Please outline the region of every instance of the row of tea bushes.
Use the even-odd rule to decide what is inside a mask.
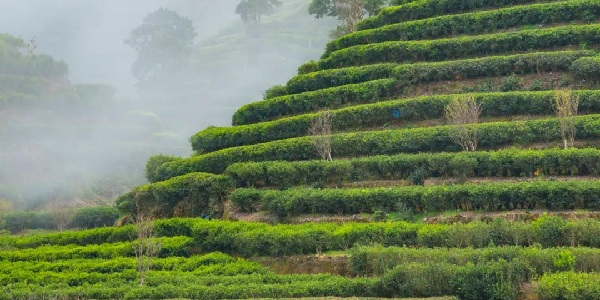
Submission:
[[[394,63],[382,63],[380,64],[375,64],[337,69],[324,70],[296,76],[289,80],[286,85],[286,90],[288,95],[298,94],[306,92],[324,89],[343,85],[354,84],[381,79],[390,78],[393,70],[398,65]]]
[[[276,190],[238,189],[233,192],[229,199],[243,211],[264,210],[280,217],[286,217],[301,214],[345,214],[372,213],[378,210],[393,211],[399,207],[409,211],[434,211],[441,212],[459,209],[465,211],[498,211],[517,208],[528,209],[600,209],[600,181],[546,181],[539,180],[515,183],[511,182],[473,184],[464,184],[421,187],[422,186],[376,188],[328,189],[296,188],[282,191]]]
[[[577,46],[584,44],[591,46],[598,44],[599,40],[600,25],[576,25],[512,32],[494,33],[483,35],[420,41],[395,41],[355,46],[334,52],[319,62],[319,69],[329,69],[380,63],[400,62],[405,63],[425,61],[439,61],[487,55],[536,50],[553,49],[560,47]],[[288,89],[290,93],[308,90],[314,86],[306,84],[302,86],[306,90],[292,89],[292,85],[288,84]],[[310,73],[296,77],[308,76],[314,73]],[[325,85],[324,79],[318,82]],[[321,74],[322,71],[315,74]]]
[[[519,222],[512,223],[502,219],[497,219],[490,223],[476,222],[464,224],[420,224],[400,222],[374,223],[350,223],[340,224],[328,223],[289,225],[284,224],[270,225],[261,223],[239,222],[207,221],[195,219],[180,219],[162,220],[156,224],[156,231],[162,236],[179,235],[183,232],[194,238],[194,247],[203,252],[219,251],[250,257],[254,255],[279,256],[301,254],[313,254],[320,251],[349,249],[356,245],[382,244],[386,246],[483,248],[492,244],[497,246],[508,245],[531,246],[538,243],[545,247],[572,246],[600,247],[600,238],[597,234],[600,224],[599,220],[589,219],[569,221],[556,217],[543,216],[531,223]]]
[[[540,300],[562,300],[566,299],[573,300],[581,300],[600,299],[600,273],[595,273],[560,272],[560,273],[545,274],[539,279],[538,294]]]
[[[463,34],[480,34],[527,25],[562,23],[581,21],[592,22],[600,13],[600,4],[593,0],[576,0],[574,1],[563,1],[551,3],[539,3],[509,7],[492,10],[487,10],[461,14],[440,16],[431,18],[388,25],[373,29],[357,31],[343,36],[328,43],[323,58],[327,58],[332,52],[352,46],[390,41],[408,40],[431,39]]]
[[[563,271],[575,270],[581,272],[600,272],[600,250],[595,248],[579,247],[567,247],[545,248],[512,246],[477,248],[416,248],[372,246],[359,246],[350,250],[349,266],[354,275],[365,276],[380,276],[399,265],[410,263],[447,263],[459,265],[465,265],[470,263],[477,264],[500,260],[515,261],[517,260],[530,267],[538,275]]]
[[[371,103],[380,101],[388,98],[397,93],[396,80],[392,79],[381,79],[355,84],[345,85],[293,95],[286,95],[244,105],[233,114],[232,121],[233,126],[252,124],[276,119],[280,117],[311,112],[325,108],[337,108],[349,104]]]
[[[570,51],[538,52],[505,56],[490,56],[481,58],[451,61],[417,63],[400,65],[394,69],[394,76],[402,83],[407,85],[434,81],[464,79],[487,77],[514,74],[521,74],[546,72],[569,71],[574,61],[583,57],[596,55],[595,51],[582,50],[578,51]]]
[[[228,176],[205,173],[188,173],[181,176],[173,177],[167,180],[144,185],[136,187],[131,191],[123,195],[116,199],[116,204],[122,212],[134,215],[137,213],[137,208],[143,207],[143,212],[149,215],[162,218],[175,216],[182,217],[188,217],[205,215],[210,216],[214,216],[221,215],[223,211],[223,202],[230,191],[234,188],[233,183]]]
[[[276,161],[237,163],[228,167],[225,173],[235,181],[237,187],[258,187],[262,186],[281,187],[322,184],[337,185],[347,182],[374,180],[407,180],[418,181],[433,177],[447,177],[452,176],[461,178],[472,177],[531,177],[537,175],[567,176],[572,175],[587,175],[596,176],[600,175],[600,150],[593,148],[548,149],[540,150],[525,150],[512,148],[504,150],[448,153],[431,153],[405,154],[365,157],[331,161],[315,160],[294,162]]]
[[[206,172],[220,174],[230,165],[237,162],[282,160],[295,161],[317,159],[318,155],[310,137],[301,137],[270,142],[261,144],[224,149],[206,154],[183,158],[164,163],[153,170],[148,170],[147,177],[151,182],[166,180],[170,178],[194,172]],[[419,128],[378,131],[355,132],[332,135],[332,154],[334,158],[355,156],[386,155],[402,153],[456,151],[460,149],[451,139],[452,126],[436,126]],[[477,126],[479,147],[484,149],[495,148],[505,145],[526,145],[537,142],[551,142],[560,140],[561,135],[558,120],[554,118],[525,121],[482,123]],[[599,115],[586,115],[573,118],[579,140],[600,138]]]
[[[382,9],[376,17],[366,19],[358,24],[358,30],[370,29],[392,24],[413,20],[423,19],[437,16],[461,13],[488,8],[500,8],[515,5],[532,3],[532,0],[495,0],[491,1],[487,0],[420,0],[402,5],[389,7]],[[542,0],[536,2],[554,2],[554,0]]]
[[[453,99],[462,99],[466,94],[446,95],[424,96],[413,98],[393,100],[347,107],[329,111],[332,115],[332,131],[346,131],[356,128],[373,128],[387,124],[394,120],[400,122],[410,122],[443,118],[445,106]],[[193,149],[198,153],[205,153],[231,147],[255,144],[293,137],[303,136],[307,134],[310,122],[324,113],[319,112],[254,124],[229,127],[210,127],[197,133],[190,138]],[[535,91],[531,92],[479,93],[469,94],[481,105],[482,117],[500,117],[518,115],[550,115],[554,114],[551,103],[555,100],[556,91]],[[594,90],[577,90],[572,93],[579,97],[579,114],[600,112],[600,91]],[[400,114],[399,118],[394,119],[392,113],[396,109]]]
[[[347,72],[352,76],[363,78],[361,71],[371,67],[380,68],[385,67],[385,73],[391,64],[355,67],[351,67],[344,69],[319,71],[298,76],[290,81],[300,89],[304,89],[308,92],[271,98],[266,100],[252,103],[243,106],[234,113],[232,125],[237,126],[267,121],[282,117],[328,109],[338,108],[346,104],[360,104],[377,102],[398,93],[405,87],[421,83],[448,80],[480,78],[518,74],[565,71],[581,72],[571,68],[573,62],[583,57],[596,56],[596,51],[586,50],[572,51],[539,52],[501,56],[492,56],[479,58],[437,62],[426,62],[398,65],[391,70],[389,77],[397,78],[397,83],[390,79],[382,79],[354,84],[336,86],[337,80],[334,75],[340,72]],[[326,80],[319,75],[327,76]],[[345,78],[341,85],[348,81]],[[322,90],[312,90],[318,88]]]
[[[0,260],[13,262],[20,261],[51,261],[71,259],[94,259],[98,258],[105,259],[109,259],[121,257],[135,257],[134,248],[137,241],[132,242],[120,242],[108,244],[97,244],[82,246],[76,246],[72,245],[60,246],[53,245],[14,250],[4,250],[0,251]],[[164,237],[158,238],[157,242],[160,243],[161,247],[157,255],[160,257],[179,256],[189,256],[189,252],[193,242],[192,238],[183,236],[178,236],[174,237]]]
[[[323,251],[348,249],[357,244],[379,244],[387,246],[444,247],[470,247],[481,248],[491,245],[510,245],[531,246],[538,242],[544,247],[573,246],[600,247],[600,236],[596,235],[600,227],[600,222],[594,219],[566,220],[556,217],[544,216],[533,222],[516,222],[512,223],[502,219],[495,219],[492,223],[476,222],[464,224],[421,224],[401,222],[367,223],[313,223],[290,225],[283,224],[275,225],[253,222],[231,222],[214,220],[210,221],[201,219],[165,219],[155,221],[154,228],[156,236],[162,238],[163,248],[160,257],[177,256],[188,256],[192,253],[204,253],[217,251],[249,257],[255,255],[277,255],[311,254],[319,250]],[[46,238],[43,246],[36,244],[20,244],[12,250],[4,249],[0,252],[0,256],[5,261],[27,261],[31,260],[52,261],[80,258],[95,259],[133,256],[133,247],[129,238],[123,241],[110,244],[84,244],[83,242],[64,245],[61,236],[72,236],[71,232],[53,234],[53,239]],[[83,236],[97,234],[92,230],[81,231]]]

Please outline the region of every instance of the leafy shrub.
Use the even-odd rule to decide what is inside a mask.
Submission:
[[[230,165],[237,162],[282,160],[295,161],[314,159],[318,158],[310,137],[301,137],[248,146],[235,147],[165,163],[156,170],[155,180],[163,180],[193,172],[202,172],[221,173]],[[449,126],[438,126],[434,127],[336,134],[332,135],[333,157],[341,157],[406,153],[412,153],[426,151],[458,151],[458,147],[449,137],[448,132],[453,127]],[[483,149],[495,148],[501,145],[528,144],[535,142],[545,142],[556,141],[561,138],[557,119],[540,119],[538,120],[489,123],[478,124],[479,147]],[[599,130],[592,126],[586,126],[598,122],[598,114],[574,117],[578,139],[589,139],[598,138]]]
[[[0,224],[2,224],[2,229],[8,230],[12,233],[17,233],[27,229],[55,229],[56,225],[50,213],[48,212],[12,212],[0,216]]]
[[[134,188],[129,197],[120,201],[134,201],[138,211],[142,211],[157,217],[162,217],[185,216],[196,217],[205,214],[217,217],[221,215],[223,211],[223,202],[226,196],[232,188],[232,183],[229,177],[207,173],[190,173],[185,175],[171,178],[165,181],[145,185]],[[122,206],[122,202],[118,205]]]
[[[590,21],[590,16],[598,16],[600,12],[600,4],[594,1],[586,0],[576,0],[565,2],[535,3],[529,3],[522,5],[455,15],[442,15],[431,18],[391,24],[372,29],[357,31],[328,43],[323,58],[327,58],[330,53],[338,50],[356,45],[389,41],[434,39],[446,36],[468,34],[472,35],[486,33],[502,29],[515,28],[522,25],[537,24],[549,24],[583,20]]]
[[[451,61],[407,64],[398,66],[394,70],[395,77],[404,85],[444,80],[454,80],[458,78],[462,79],[516,74],[535,73],[551,71],[567,71],[571,68],[571,64],[578,59],[582,57],[595,55],[594,51],[557,51],[555,52],[539,52],[506,56],[490,56],[482,58]]]
[[[600,41],[597,37],[600,30],[600,25],[573,25],[552,28],[471,36],[421,41],[391,41],[354,46],[331,53],[328,57],[319,62],[319,69],[327,69],[390,62],[406,63],[424,61],[438,61],[470,57],[483,54],[489,55],[494,54],[546,49],[558,47],[576,46],[584,42],[591,44],[596,44]],[[363,69],[367,67],[359,67]]]
[[[438,15],[447,15],[471,11],[489,7],[498,8],[514,5],[530,3],[530,0],[494,0],[493,2],[482,0],[420,0],[397,6],[389,7],[382,9],[376,17],[370,18],[361,22],[357,25],[358,30],[362,30],[380,27],[389,24],[400,23],[405,21],[429,18]],[[542,2],[551,2],[551,0],[543,0]]]
[[[541,300],[554,300],[571,299],[575,300],[600,299],[600,275],[596,273],[586,273],[564,272],[562,273],[546,274],[541,277],[539,281],[538,291],[538,295]]]
[[[77,210],[73,218],[70,222],[68,226],[71,228],[82,228],[89,229],[98,227],[113,226],[116,221],[119,217],[119,213],[117,209],[113,207],[91,207],[87,208],[82,208]]]
[[[396,65],[392,63],[381,63],[383,64],[370,65],[318,71],[306,74],[295,76],[286,83],[288,94],[295,94],[350,84],[354,84],[391,77],[392,71]]]
[[[276,85],[264,91],[263,95],[263,99],[265,100],[277,97],[283,96],[287,94],[287,88],[284,86],[278,85]]]
[[[321,90],[306,92],[301,94],[281,96],[262,101],[251,103],[243,106],[234,113],[232,120],[233,126],[251,124],[275,119],[284,116],[288,116],[328,108],[337,108],[349,103],[370,103],[379,101],[388,97],[396,90],[396,81],[392,79],[382,79],[360,83],[338,86]]]
[[[458,209],[465,210],[484,210],[493,211],[516,208],[572,209],[573,208],[586,209],[600,206],[600,196],[587,197],[600,192],[600,183],[596,181],[530,181],[532,182],[471,184],[444,186],[347,189],[317,189],[299,188],[282,191],[272,190],[238,189],[233,192],[231,199],[234,204],[247,205],[252,201],[258,201],[253,204],[278,216],[282,217],[299,214],[341,214],[374,213],[380,209],[391,211],[400,202],[410,209],[420,211],[442,211]],[[562,219],[554,217],[547,221],[543,218],[537,221],[538,234],[544,238],[544,245],[555,246],[554,241],[564,241],[564,232],[566,224]],[[564,198],[572,200],[565,203]]]
[[[444,108],[453,97],[449,95],[436,95],[366,104],[348,107],[329,111],[333,114],[332,129],[337,130],[348,130],[354,128],[373,128],[390,122],[394,108],[402,113],[399,120],[408,122],[439,118],[444,117]],[[230,127],[208,127],[191,137],[192,148],[199,153],[209,152],[235,146],[249,145],[281,139],[307,135],[309,122],[323,113],[314,113],[255,124]],[[482,116],[541,115],[550,115],[554,114],[550,105],[555,95],[554,91],[524,92],[482,93],[474,94],[475,98],[482,107]],[[573,91],[580,98],[579,113],[585,113],[600,112],[600,91],[583,91]]]
[[[584,79],[596,82],[599,81],[600,75],[600,57],[583,57],[573,62],[572,67],[571,65],[571,70],[576,78],[580,79]]]

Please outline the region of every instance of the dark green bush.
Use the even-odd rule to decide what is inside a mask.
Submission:
[[[445,186],[378,188],[350,189],[305,189],[299,188],[282,191],[274,190],[236,189],[230,198],[239,208],[248,210],[251,201],[268,211],[280,217],[302,214],[342,214],[373,213],[380,209],[391,211],[400,203],[411,210],[426,211],[467,210],[482,210],[493,211],[517,208],[574,209],[600,208],[600,181],[532,181],[530,182],[470,184]],[[538,235],[543,236],[544,244],[558,246],[554,241],[564,241],[563,232],[566,228],[566,222],[558,229],[556,224],[544,222],[540,219],[536,225],[539,230]]]
[[[157,168],[163,164],[169,162],[173,161],[177,159],[177,157],[167,155],[159,154],[160,155],[155,155],[149,158],[146,164],[145,169],[145,175],[147,179],[151,182],[155,181],[155,173]]]
[[[382,79],[362,83],[345,85],[300,94],[277,97],[262,101],[251,103],[243,106],[234,113],[232,120],[233,126],[250,124],[272,120],[284,116],[288,116],[320,110],[337,108],[352,103],[372,103],[388,98],[396,92],[396,81],[392,79]]]
[[[450,126],[438,126],[407,129],[336,134],[332,135],[332,147],[334,159],[341,157],[385,155],[401,153],[412,153],[428,151],[456,151],[460,149],[449,137]],[[237,162],[282,160],[295,161],[317,159],[318,155],[309,137],[301,137],[248,146],[235,147],[165,163],[156,170],[155,180],[163,180],[193,172],[201,172],[222,173],[230,165]],[[550,142],[560,140],[559,122],[555,119],[538,119],[540,120],[484,123],[478,125],[479,145],[481,149],[497,148],[502,145],[525,145],[537,142]],[[574,117],[578,140],[594,139],[598,138],[599,130],[593,126],[586,126],[598,122],[598,114]]]
[[[324,70],[296,76],[289,80],[286,85],[288,94],[296,94],[344,85],[350,84],[354,84],[391,77],[392,71],[397,65],[392,62],[388,63],[376,64],[338,69]]]
[[[2,229],[10,231],[12,233],[17,233],[27,229],[56,229],[56,225],[53,219],[51,214],[48,212],[43,212],[19,212],[7,213],[0,216],[0,225],[2,225]]]
[[[278,85],[276,85],[264,91],[263,95],[263,99],[265,100],[277,97],[283,96],[287,94],[287,88],[284,86]]]
[[[492,10],[487,10],[461,14],[444,15],[426,19],[397,23],[366,30],[356,31],[328,43],[324,58],[334,51],[357,45],[378,43],[388,41],[433,39],[448,36],[467,34],[473,35],[493,32],[497,30],[513,28],[526,25],[548,24],[578,21],[592,22],[600,13],[600,4],[592,0],[576,0],[572,1],[563,1],[551,3],[535,3]]]
[[[387,62],[406,63],[424,61],[438,61],[476,56],[484,54],[488,55],[504,53],[549,49],[553,49],[557,47],[578,46],[582,43],[586,43],[591,46],[600,43],[600,26],[595,25],[577,25],[557,27],[542,29],[480,35],[421,41],[393,41],[355,46],[334,52],[319,62],[319,69],[328,69],[371,64]],[[304,88],[309,84],[305,83]]]
[[[595,55],[595,51],[558,51],[554,52],[539,52],[506,56],[491,56],[482,58],[451,61],[408,64],[398,66],[394,70],[395,77],[403,84],[407,85],[434,81],[463,79],[518,74],[546,72],[566,71],[570,70],[572,63],[582,57]]]
[[[385,25],[404,22],[405,21],[423,19],[433,17],[439,15],[448,15],[471,11],[486,8],[500,8],[513,5],[524,4],[528,4],[532,0],[495,0],[491,1],[487,0],[420,0],[401,5],[389,7],[382,9],[376,17],[366,19],[358,24],[358,30],[362,30],[380,27]],[[541,2],[552,2],[552,0],[542,0]]]
[[[384,125],[392,120],[392,110],[398,110],[401,114],[398,120],[408,122],[440,118],[444,117],[444,108],[454,96],[450,95],[435,95],[404,99],[352,106],[330,111],[333,115],[332,129],[336,131],[344,131],[355,128],[373,128]],[[323,113],[314,113],[255,124],[230,127],[208,127],[191,137],[192,148],[199,154],[236,146],[248,145],[288,138],[307,135],[309,123]],[[554,99],[555,91],[537,92],[477,93],[473,95],[482,108],[482,116],[491,117],[497,117],[519,115],[550,115],[555,114],[550,104]],[[590,91],[580,90],[573,93],[579,96],[579,113],[584,114],[600,112],[600,91]]]
[[[584,57],[574,61],[571,67],[571,70],[576,78],[588,80],[596,82],[600,81],[600,57],[595,56],[593,57]]]
[[[116,221],[119,217],[119,211],[114,207],[91,207],[85,208],[78,209],[70,222],[68,226],[71,228],[82,228],[89,229],[99,227],[113,226]]]
[[[168,180],[145,185],[134,188],[130,195],[129,201],[135,201],[137,209],[161,218],[177,216],[197,217],[203,215],[208,215],[214,217],[220,217],[223,211],[223,202],[226,196],[233,187],[233,185],[229,177],[207,173],[187,173],[189,174],[171,178]]]

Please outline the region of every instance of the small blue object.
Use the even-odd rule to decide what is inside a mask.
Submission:
[[[201,217],[202,219],[206,219],[209,217],[205,214],[202,214]]]
[[[395,108],[392,111],[393,118],[398,119],[401,117],[401,111],[399,109]]]

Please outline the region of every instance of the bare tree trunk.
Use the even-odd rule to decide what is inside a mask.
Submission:
[[[456,143],[460,145],[463,150],[468,151],[476,151],[478,144],[478,128],[479,116],[481,112],[481,106],[478,104],[473,95],[455,96],[445,108],[445,114],[449,123],[455,125],[450,132],[450,138]]]
[[[328,111],[323,111],[318,117],[310,121],[309,127],[308,134],[313,136],[312,141],[317,151],[321,158],[328,161],[332,161],[332,157],[331,153],[332,149],[332,140],[331,136],[332,132],[332,126],[333,114]]]
[[[55,224],[58,230],[62,232],[66,227],[69,220],[69,209],[63,198],[59,196],[54,196],[49,203],[49,207],[50,213]]]
[[[135,219],[135,223],[137,231],[137,244],[134,244],[134,248],[137,260],[137,269],[139,276],[139,286],[143,286],[148,272],[152,269],[153,258],[157,255],[161,247],[161,245],[155,238],[153,230],[153,217],[146,215],[142,212],[138,212]]]
[[[557,90],[555,93],[555,97],[553,103],[553,108],[558,118],[563,142],[564,150],[569,147],[574,147],[574,143],[576,134],[576,126],[574,118],[578,114],[579,97],[575,95],[569,90]]]

